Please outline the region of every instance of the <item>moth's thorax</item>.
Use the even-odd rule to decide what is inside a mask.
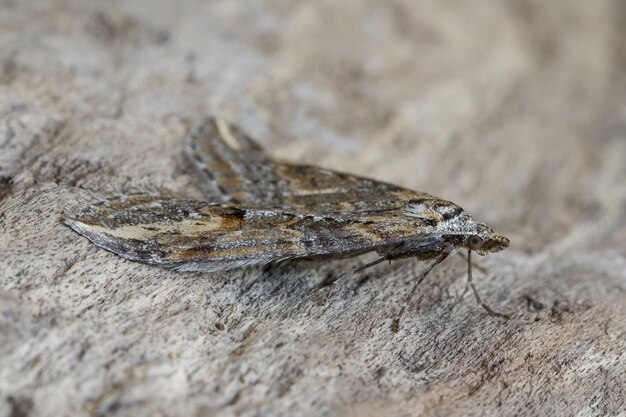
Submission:
[[[492,229],[484,224],[475,222],[469,213],[465,212],[461,207],[454,203],[431,196],[409,201],[405,208],[405,215],[415,219],[419,222],[420,226],[429,228],[432,234],[440,235],[443,240],[455,247],[464,247],[474,249],[477,253],[482,255],[503,250],[509,245],[509,240],[505,237],[494,233]],[[469,240],[474,236],[478,236],[482,241],[480,248],[473,248]]]
[[[423,198],[410,200],[405,207],[405,214],[409,217],[414,218],[425,226],[430,227],[434,230],[445,232],[446,231],[459,231],[457,232],[469,231],[475,228],[475,224],[470,215],[459,206],[454,203],[431,196],[428,196]]]

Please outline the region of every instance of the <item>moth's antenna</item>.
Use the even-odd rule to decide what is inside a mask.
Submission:
[[[490,316],[502,318],[507,320],[511,317],[502,313],[497,312],[493,310],[486,304],[482,301],[473,282],[472,278],[472,274],[471,249],[468,249],[468,253],[467,257],[468,263],[468,282],[473,292],[477,302]]]
[[[450,251],[443,251],[439,256],[428,268],[421,273],[412,289],[406,298],[402,307],[399,313],[395,318],[392,324],[392,331],[397,332],[399,329],[399,322],[406,308],[413,296],[417,288],[425,278],[432,269],[448,257]]]

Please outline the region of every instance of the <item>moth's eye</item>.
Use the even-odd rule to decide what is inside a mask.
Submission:
[[[480,249],[483,246],[484,242],[483,238],[477,235],[473,235],[469,237],[468,243],[471,249],[476,250]]]

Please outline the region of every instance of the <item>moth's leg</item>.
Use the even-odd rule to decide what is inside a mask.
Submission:
[[[387,260],[392,261],[390,260],[395,259],[389,254],[393,253],[391,252],[401,246],[401,243],[393,247],[386,255],[372,261],[359,267],[354,268],[351,273],[357,273],[374,266],[379,264]],[[331,296],[336,286],[338,281],[344,277],[350,274],[350,273],[346,273],[339,276],[333,281],[331,283],[329,287],[328,292],[324,301],[324,305]]]
[[[477,269],[484,274],[488,274],[489,273],[487,269],[479,264],[475,261],[472,261],[472,267]],[[464,252],[460,251],[458,252],[459,256],[462,257],[466,262],[468,258],[467,256]]]
[[[263,265],[260,270],[260,274],[259,274],[252,279],[250,283],[243,288],[242,294],[245,294],[249,292],[253,286],[254,286],[262,280],[266,278],[271,274],[274,267],[274,265],[270,263]]]
[[[391,260],[387,258],[389,257],[384,256],[366,264],[356,268],[354,268],[352,272],[355,273],[360,272],[364,270],[379,264],[385,261],[386,260]]]
[[[342,278],[343,274],[342,274],[332,281],[330,284],[325,297],[324,296],[323,304],[326,305],[331,296],[338,281]]]
[[[472,275],[471,248],[467,255],[468,263],[468,282],[473,292],[477,302],[490,316],[502,318],[507,320],[511,317],[502,313],[497,312],[493,310],[485,303],[484,303],[479,295],[477,290],[473,282]]]
[[[423,250],[416,250],[412,247],[411,250],[397,250],[403,247],[403,242],[394,246],[386,252],[383,256],[359,267],[353,269],[351,273],[357,273],[379,264],[385,261],[390,261],[400,259],[417,256],[419,257],[428,256],[427,254],[430,250],[425,251]],[[327,299],[330,297],[337,281],[345,275],[342,275],[333,282],[328,292]]]
[[[399,323],[402,316],[406,308],[413,296],[417,288],[425,278],[432,269],[448,257],[451,252],[451,248],[447,248],[440,253],[435,261],[425,270],[421,273],[412,289],[406,298],[402,307],[399,313],[393,321],[392,326],[392,331],[397,332],[399,329]]]
[[[349,272],[341,274],[336,278],[330,282],[328,290],[325,297],[324,298],[323,302],[324,306],[327,303],[331,296],[337,284],[340,280],[354,272],[355,271],[349,271]]]

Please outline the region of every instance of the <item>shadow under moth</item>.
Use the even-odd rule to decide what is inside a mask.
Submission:
[[[185,155],[197,173],[206,201],[147,195],[115,196],[91,204],[81,203],[69,208],[64,222],[96,245],[127,259],[182,271],[224,271],[247,266],[263,265],[284,260],[347,257],[375,251],[380,257],[357,269],[362,270],[387,260],[414,258],[433,261],[418,278],[394,322],[396,330],[400,318],[417,287],[431,270],[456,250],[463,248],[468,250],[468,280],[478,302],[490,315],[509,318],[490,309],[480,298],[472,281],[472,250],[481,255],[501,251],[510,245],[507,238],[496,234],[485,224],[475,222],[460,206],[425,193],[413,191],[383,182],[313,166],[276,160],[270,157],[240,129],[217,118],[209,118],[189,134],[184,143]]]

